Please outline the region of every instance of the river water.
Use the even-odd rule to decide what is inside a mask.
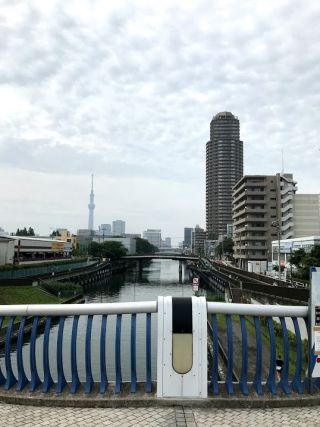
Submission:
[[[129,269],[122,273],[115,274],[103,284],[85,291],[85,303],[106,303],[156,300],[158,296],[193,296],[192,279],[187,268],[183,264],[182,279],[179,284],[179,262],[168,260],[154,260],[145,265],[141,273],[136,269]],[[146,370],[146,314],[137,314],[137,332],[136,336],[137,350],[137,381],[144,381]],[[123,381],[130,381],[130,349],[131,315],[122,315],[121,351],[122,373]],[[107,320],[106,357],[107,376],[109,381],[115,381],[115,330],[116,316],[110,315]],[[92,371],[95,382],[100,380],[100,360],[99,356],[100,346],[100,338],[101,316],[94,316],[93,322],[91,347],[92,353]],[[87,320],[87,316],[81,316],[79,320],[77,346],[77,358],[80,381],[85,381],[85,340]],[[71,333],[73,317],[66,318],[63,339],[64,355],[63,353],[64,370],[67,381],[71,381],[70,359]],[[156,379],[157,324],[157,314],[152,314],[151,342],[152,362],[152,380]],[[58,325],[53,325],[50,334],[50,370],[55,381],[57,377],[56,366],[56,346]],[[37,367],[40,378],[43,379],[42,358],[43,335],[37,337],[36,348]],[[29,358],[30,347],[27,341],[23,350],[23,355],[26,374],[30,379]],[[16,366],[15,351],[12,355],[13,371],[17,373]],[[2,371],[4,368],[3,359],[1,364]]]

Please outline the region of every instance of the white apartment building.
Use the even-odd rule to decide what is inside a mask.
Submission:
[[[296,194],[294,201],[294,237],[315,236],[320,236],[320,194]]]

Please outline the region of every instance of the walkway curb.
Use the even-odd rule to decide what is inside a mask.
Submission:
[[[206,399],[198,399],[188,398],[184,399],[168,398],[157,398],[155,393],[145,393],[144,387],[139,385],[137,393],[131,395],[129,385],[125,383],[121,395],[114,394],[113,385],[109,386],[110,389],[104,395],[99,394],[97,385],[92,393],[87,396],[81,387],[75,396],[70,394],[67,388],[63,393],[58,394],[54,391],[44,394],[40,390],[30,393],[27,389],[21,392],[0,390],[0,403],[4,403],[18,405],[29,405],[34,406],[57,407],[96,408],[118,408],[133,407],[137,408],[146,407],[163,407],[184,406],[194,408],[272,408],[295,407],[320,406],[320,394],[310,395],[301,395],[293,393],[289,396],[284,395],[274,396],[267,393],[263,396],[258,396],[253,392],[247,397],[239,395],[231,396],[210,396]]]

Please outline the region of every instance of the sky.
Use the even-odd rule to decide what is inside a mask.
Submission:
[[[38,234],[47,234],[56,228],[67,228],[74,232],[79,228],[87,228],[91,173],[94,173],[95,225],[121,219],[126,221],[126,232],[139,233],[148,228],[161,228],[163,237],[171,236],[174,242],[183,240],[183,227],[205,226],[205,145],[209,138],[210,121],[218,111],[230,111],[239,118],[241,138],[244,142],[244,174],[274,174],[281,171],[283,150],[284,171],[293,174],[298,184],[298,193],[319,193],[320,173],[320,2],[312,0],[258,0],[132,1],[128,0],[86,1],[0,0],[0,227],[10,232],[25,226],[32,226]]]

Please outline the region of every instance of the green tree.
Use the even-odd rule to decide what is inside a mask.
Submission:
[[[25,226],[24,228],[20,230],[19,228],[17,229],[16,234],[18,236],[35,236],[35,233],[33,228],[31,227],[29,227],[28,231],[26,227]]]
[[[151,244],[145,239],[139,238],[139,237],[135,239],[136,241],[136,253],[139,254],[153,254],[158,251],[158,248],[155,246]]]
[[[127,251],[127,250],[120,242],[112,241],[105,241],[100,245],[101,247],[101,255],[104,257],[109,258],[112,260],[121,258],[121,257],[126,255]]]
[[[300,268],[302,264],[302,260],[305,258],[306,254],[305,250],[302,248],[292,252],[292,253],[289,259],[290,264],[294,265],[298,268]]]
[[[308,280],[310,273],[310,269],[311,267],[320,265],[320,245],[315,245],[308,254],[304,249],[300,249],[294,252],[288,261],[298,268],[297,277]]]
[[[93,256],[96,257],[101,257],[102,255],[102,245],[96,242],[91,242],[88,247],[88,253]]]
[[[232,238],[224,238],[224,240],[218,244],[216,248],[215,249],[215,254],[221,258],[223,254],[224,255],[232,256],[233,252],[233,242]]]
[[[58,230],[54,230],[51,234],[50,236],[53,237],[57,237],[61,236],[60,232]]]

